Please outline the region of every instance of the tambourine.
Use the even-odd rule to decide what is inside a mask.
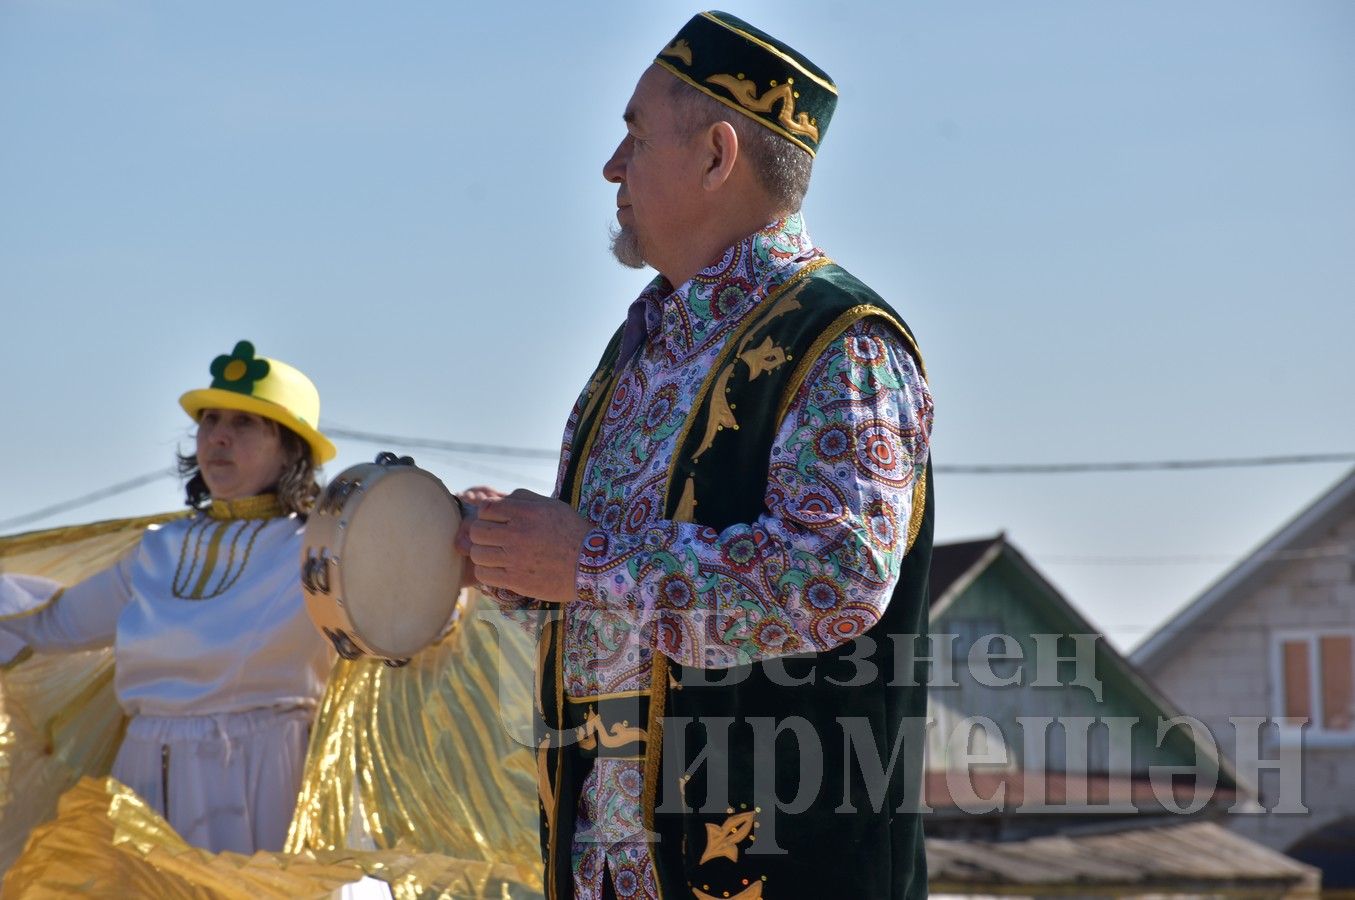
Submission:
[[[332,642],[338,654],[349,660],[368,654],[397,666],[406,664],[412,655],[437,640],[450,625],[458,599],[464,558],[454,550],[454,539],[462,519],[460,503],[437,477],[415,465],[412,459],[383,451],[372,464],[360,464],[342,471],[324,490],[305,528],[301,565],[301,578],[307,610],[313,622]]]

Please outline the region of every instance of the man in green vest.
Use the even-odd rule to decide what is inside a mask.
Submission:
[[[927,883],[918,800],[926,694],[912,650],[924,631],[933,516],[928,444],[933,406],[914,339],[893,309],[812,243],[799,209],[838,95],[833,80],[798,51],[731,15],[711,11],[692,18],[643,73],[623,114],[626,134],[602,172],[618,189],[613,252],[622,263],[659,273],[633,303],[568,419],[554,498],[523,492],[485,503],[461,537],[479,580],[507,610],[540,610],[537,762],[547,897],[923,897]]]

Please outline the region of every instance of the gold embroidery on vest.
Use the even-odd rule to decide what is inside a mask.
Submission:
[[[675,512],[675,521],[693,521],[696,507],[694,476],[690,475],[687,478]]]
[[[697,461],[712,445],[717,433],[727,427],[737,431],[739,427],[733,412],[733,407],[724,396],[729,392],[728,384],[734,372],[734,363],[730,362],[719,375],[713,389],[710,402],[710,410],[702,442],[692,456],[693,461]]]
[[[807,136],[817,142],[819,138],[819,129],[807,113],[794,111],[795,100],[798,96],[791,81],[778,84],[774,83],[759,97],[755,82],[728,74],[720,74],[707,77],[707,82],[723,87],[745,108],[758,113],[769,113],[778,101],[781,105],[777,119],[784,128],[795,134]]]
[[[605,412],[598,412],[589,426],[584,441],[579,449],[579,455],[570,490],[569,504],[578,511],[581,493],[589,457],[605,416]],[[607,402],[616,389],[620,367],[619,363],[613,366],[598,397],[603,402]],[[597,400],[589,404],[589,411],[594,410]],[[586,420],[581,416],[578,426],[583,427]]]
[[[789,359],[783,348],[775,345],[769,335],[757,349],[749,349],[753,334],[760,331],[777,318],[800,308],[798,295],[807,285],[808,281],[801,281],[794,289],[769,307],[766,313],[742,337],[732,360],[722,369],[711,392],[709,403],[710,407],[706,430],[702,442],[692,456],[694,463],[711,447],[717,433],[727,427],[737,431],[739,427],[734,412],[734,405],[729,403],[725,397],[730,389],[728,385],[737,362],[742,361],[750,370],[750,382],[764,372],[773,371]]]
[[[667,687],[670,674],[669,658],[657,650],[652,658],[649,719],[642,785],[641,809],[644,828],[651,833],[655,832],[655,809],[659,783],[663,740],[663,720],[667,704]],[[655,865],[652,853],[651,866]]]
[[[555,809],[553,791],[550,784],[548,766],[548,752],[550,748],[549,736],[542,738],[538,745],[537,756],[538,794],[547,818],[548,834],[554,834]],[[537,672],[543,674],[536,679],[535,692],[535,707],[547,729],[551,724],[545,721],[545,715],[542,688],[545,677],[544,672],[548,654],[549,642],[552,637],[550,630],[552,623],[545,623],[538,642]]]
[[[925,466],[919,474],[915,483],[912,501],[912,506],[904,554],[910,552],[920,531],[925,510],[927,483],[927,471]]]
[[[718,897],[693,887],[692,891],[696,900],[760,900],[763,896],[762,891],[763,881],[754,881],[745,889],[737,894]]]
[[[787,358],[784,349],[774,344],[769,335],[759,347],[741,353],[739,357],[748,367],[750,371],[749,380],[754,380],[764,373],[773,371],[785,363]]]
[[[792,375],[779,405],[776,421],[784,421],[789,409],[812,366],[817,362],[829,345],[838,340],[847,329],[868,316],[875,316],[891,324],[910,350],[922,379],[927,379],[925,364],[913,338],[898,320],[881,309],[867,304],[863,304],[848,309],[824,330],[802,357],[797,369]]]
[[[595,410],[597,405],[603,397],[601,390],[607,380],[607,374],[605,369],[599,369],[592,378],[586,390],[586,400],[579,419],[581,423],[591,417]]]
[[[706,847],[698,863],[703,864],[717,857],[723,857],[737,863],[739,854],[738,844],[752,833],[755,816],[755,812],[744,812],[727,817],[723,824],[717,825],[708,823],[704,825],[707,835]]]
[[[659,53],[660,56],[669,56],[683,61],[686,65],[691,66],[693,62],[693,55],[689,43],[684,39],[679,39]]]
[[[560,618],[550,624],[553,629],[555,650],[554,664],[555,698],[555,708],[560,716],[564,714],[564,645],[566,625],[562,610]],[[557,790],[553,789],[551,793],[551,804],[548,808],[547,824],[548,828],[547,884],[549,897],[558,896],[558,889],[553,881],[556,870],[556,858],[558,850],[557,804],[560,800]],[[564,752],[561,748],[556,754],[555,776],[553,783],[558,790],[563,774]],[[581,479],[582,471],[578,473]]]
[[[752,317],[729,338],[729,346],[738,348],[732,352],[736,355],[746,350],[751,336],[777,317],[800,307],[797,296],[808,283],[807,276],[832,262],[826,256],[808,263],[771,291],[762,303],[768,312],[760,318]],[[698,417],[695,411],[704,405],[714,405],[717,396],[722,404],[725,390],[712,387],[719,371],[722,376],[725,370],[716,362],[692,401],[692,413],[687,416],[675,446],[680,449],[686,445],[690,428]],[[668,491],[672,490],[679,453],[675,452],[670,460],[667,479]],[[708,427],[706,440],[692,457],[693,461],[707,448],[714,434]],[[721,361],[730,359],[730,351],[725,349],[717,359]],[[708,417],[708,422],[717,416],[713,410]],[[695,501],[688,512],[695,510]],[[726,364],[724,368],[732,367],[732,362]],[[732,406],[728,410],[732,418]],[[574,503],[577,509],[577,496]]]
[[[589,704],[611,700],[646,697],[650,694],[647,688],[620,691],[579,696],[571,695],[565,697],[565,702],[576,704]]]
[[[626,721],[614,724],[609,728],[604,727],[604,722],[591,706],[584,723],[576,729],[578,744],[582,749],[593,750],[597,748],[599,740],[604,747],[613,749],[637,742],[645,742],[647,734],[644,728],[630,727]]]

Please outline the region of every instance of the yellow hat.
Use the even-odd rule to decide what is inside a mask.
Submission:
[[[203,410],[211,408],[241,410],[272,420],[294,431],[309,444],[315,464],[323,464],[336,456],[336,448],[317,428],[320,408],[318,390],[305,375],[290,365],[273,359],[255,356],[254,346],[248,341],[239,341],[230,355],[217,356],[209,368],[213,379],[209,388],[188,391],[180,397],[180,405],[196,422]]]

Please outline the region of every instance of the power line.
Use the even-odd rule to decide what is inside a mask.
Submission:
[[[442,456],[444,460],[450,457],[451,461],[448,465],[454,466],[458,469],[489,475],[497,478],[508,479],[516,486],[532,486],[542,493],[549,493],[552,489],[551,483],[546,479],[499,466],[490,465],[483,462],[468,460],[451,453],[447,453]],[[438,450],[431,451],[436,454]]]
[[[326,427],[326,434],[332,437],[345,438],[362,442],[389,445],[405,448],[424,448],[471,454],[547,460],[553,461],[559,458],[558,451],[493,444],[458,442],[428,438],[401,436],[370,432],[335,426]]]
[[[1040,562],[1047,564],[1072,565],[1132,566],[1145,565],[1195,565],[1234,562],[1240,557],[1236,554],[1178,554],[1174,555],[1079,556],[1075,555],[1052,555],[1039,557]],[[1263,554],[1254,554],[1247,557],[1263,561],[1297,561],[1301,560],[1355,558],[1355,546],[1326,546],[1302,550],[1280,551]]]
[[[1355,462],[1355,452],[1279,455],[1269,456],[1137,461],[1083,462],[1043,464],[944,464],[935,466],[935,471],[950,474],[984,475],[991,474],[1059,474],[1107,472],[1187,470],[1317,464],[1322,463]]]
[[[177,467],[169,467],[156,470],[136,477],[80,496],[75,498],[35,510],[26,514],[0,521],[0,531],[5,531],[14,527],[37,521],[52,515],[81,507],[97,501],[123,493],[170,476],[178,476]]]
[[[1355,452],[1173,460],[1053,463],[1049,464],[942,464],[935,467],[936,472],[952,475],[1024,475],[1146,471],[1191,470],[1355,462]],[[419,448],[474,455],[486,455],[555,462],[558,458],[558,451],[517,446],[455,441],[386,434],[333,426],[326,429],[331,436],[390,447]],[[0,520],[0,532],[123,493],[177,473],[173,467],[154,471],[20,516]],[[1108,558],[1077,560],[1066,557],[1052,562],[1103,564],[1135,564],[1128,560],[1112,560]],[[1181,563],[1210,561],[1201,557],[1171,561]],[[1160,564],[1168,560],[1144,559],[1140,564]]]
[[[937,473],[971,475],[1010,474],[1060,474],[1108,472],[1187,470],[1355,462],[1355,452],[1277,455],[1267,456],[1135,461],[1079,462],[1036,464],[1003,463],[995,464],[939,464],[934,468]],[[548,460],[558,460],[558,451],[507,445],[458,442],[427,438],[374,433],[340,427],[331,427],[326,430],[329,435],[365,442],[413,448],[421,447],[465,453]]]

